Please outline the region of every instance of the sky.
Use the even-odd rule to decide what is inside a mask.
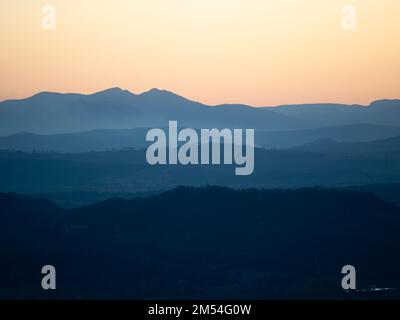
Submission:
[[[41,91],[91,93],[116,86],[138,93],[155,87],[168,90],[194,100],[209,104],[242,103],[257,106],[270,106],[283,104],[329,102],[368,104],[374,100],[385,98],[400,98],[400,0],[167,0],[0,0],[0,100],[27,97]],[[48,9],[43,9],[46,4],[55,7],[55,20]],[[343,8],[350,4],[355,11]]]

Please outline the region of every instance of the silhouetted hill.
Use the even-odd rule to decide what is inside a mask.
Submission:
[[[399,126],[400,122],[400,100],[380,100],[373,102],[368,106],[353,105],[333,104],[321,104],[299,105],[280,106],[273,109],[274,111],[283,115],[289,115],[297,118],[304,119],[318,123],[322,126],[326,126],[347,125],[357,123],[366,123],[380,125]]]
[[[31,151],[57,152],[66,153],[66,152],[75,153],[95,151],[101,151],[120,150],[130,148],[145,148],[147,144],[145,137],[149,129],[141,128],[136,129],[108,130],[96,130],[78,133],[47,135],[40,135],[28,133],[20,133],[5,137],[0,137],[0,149],[6,150]]]
[[[73,153],[79,152],[102,151],[119,150],[129,148],[144,148],[148,144],[145,140],[146,134],[149,128],[136,128],[138,129],[98,130],[68,134],[46,135],[40,135],[28,133],[20,133],[5,137],[0,137],[0,149],[6,150],[33,151],[72,152]],[[350,125],[301,130],[275,131],[266,131],[256,130],[255,139],[257,145],[268,148],[287,148],[301,145],[312,142],[318,139],[326,138],[349,142],[370,141],[372,140],[383,139],[400,135],[400,127],[383,126],[364,124],[355,124]]]
[[[319,139],[331,139],[343,142],[363,142],[394,137],[400,135],[400,127],[386,126],[361,123],[355,124],[326,127],[303,130],[295,130],[270,132],[258,131],[256,133],[256,140],[257,144],[266,147],[289,148],[313,142]]]
[[[52,227],[54,227],[54,221],[59,217],[62,210],[49,201],[41,199],[35,199],[10,193],[2,193],[0,196],[1,209],[0,220],[0,246],[7,246],[10,242],[16,244],[30,239],[33,237],[39,236],[42,231]]]
[[[128,91],[117,88],[113,88],[90,95],[76,94],[66,94],[43,92],[29,98],[20,100],[11,100],[0,102],[0,135],[10,135],[22,132],[29,132],[39,134],[47,134],[68,133],[101,129],[124,129],[167,126],[169,120],[177,120],[181,126],[196,128],[214,127],[219,128],[251,128],[268,131],[296,130],[361,123],[380,125],[400,126],[400,100],[385,100],[377,101],[366,107],[355,105],[350,106],[329,104],[311,105],[283,106],[272,108],[255,108],[245,105],[227,105],[209,106],[192,101],[168,91],[155,89],[139,94],[134,94]]]
[[[91,191],[111,193],[127,193],[165,190],[181,185],[203,186],[208,185],[221,185],[233,187],[279,188],[313,186],[345,186],[390,183],[400,183],[400,152],[380,153],[335,153],[311,152],[299,150],[271,150],[255,149],[255,166],[253,174],[249,176],[236,176],[234,165],[174,165],[152,166],[146,162],[145,150],[134,150],[103,152],[94,152],[78,154],[30,153],[0,151],[0,190],[5,192],[36,193],[74,192]]]
[[[239,191],[216,187],[197,189],[182,187],[156,196],[129,200],[115,199],[74,210],[62,210],[47,202],[8,194],[0,194],[0,229],[0,251],[2,262],[0,266],[0,296],[8,298],[135,298],[139,299],[210,298],[357,298],[358,294],[345,294],[340,287],[342,266],[351,264],[356,267],[358,288],[379,287],[399,287],[400,209],[363,192],[310,189],[265,191],[252,189]],[[40,270],[44,264],[53,264],[57,270],[57,291],[47,292],[40,289]]]
[[[153,196],[161,193],[162,189],[143,193],[119,193],[115,192],[113,193],[89,191],[83,192],[53,192],[45,193],[29,194],[29,197],[41,199],[48,199],[63,208],[70,209],[94,204],[103,201],[116,198],[125,199],[130,199],[136,197]],[[337,188],[340,190],[347,190],[368,192],[389,203],[393,203],[400,206],[400,183],[392,183],[390,184],[385,184],[359,185]]]
[[[364,191],[369,192],[382,199],[390,203],[394,203],[400,206],[400,183],[393,183],[391,184],[381,184],[363,185],[353,186],[345,188],[343,189],[348,190],[353,190]]]
[[[0,103],[0,135],[7,135],[23,132],[42,134],[67,133],[100,129],[125,129],[149,127],[166,127],[169,120],[177,120],[181,126],[187,126],[195,128],[209,127],[252,128],[263,128],[270,130],[299,129],[309,127],[308,121],[300,120],[276,113],[271,110],[262,110],[243,105],[222,105],[212,107],[186,99],[180,96],[164,90],[153,89],[147,92],[137,95],[117,88],[113,88],[92,95],[74,94],[41,93],[29,98],[21,100],[9,100]]]
[[[379,140],[366,142],[338,142],[331,139],[320,139],[311,143],[301,146],[295,148],[298,150],[311,151],[315,152],[334,153],[360,153],[364,154],[373,153],[400,153],[400,136],[386,139]]]

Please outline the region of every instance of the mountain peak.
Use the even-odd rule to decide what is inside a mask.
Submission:
[[[107,89],[94,93],[97,94],[106,94],[121,93],[125,91],[123,90],[119,87],[114,87]]]
[[[172,103],[170,102],[176,103],[191,102],[190,100],[173,92],[156,88],[153,88],[148,91],[142,92],[139,96],[143,98],[161,102],[165,104],[166,103]]]
[[[153,88],[149,90],[148,93],[157,93],[165,91],[166,90],[162,90],[157,88]]]
[[[141,95],[173,95],[177,96],[174,93],[169,91],[156,88],[153,88],[140,94]]]
[[[43,91],[39,92],[30,97],[31,98],[38,98],[52,96],[60,96],[64,95],[62,93],[47,91]],[[28,97],[27,99],[29,99]]]
[[[92,96],[106,98],[117,98],[134,95],[134,94],[127,90],[124,90],[119,87],[111,87],[113,88],[106,89],[92,94]]]

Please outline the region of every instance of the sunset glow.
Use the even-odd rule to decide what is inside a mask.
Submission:
[[[1,0],[0,5],[0,100],[26,97],[41,91],[74,92],[89,93],[116,86],[138,93],[156,87],[172,91],[194,100],[210,104],[239,103],[261,106],[295,103],[334,102],[367,104],[374,100],[384,98],[400,98],[400,1],[384,0],[326,0],[228,0],[151,0],[147,1],[127,0],[51,0],[43,1],[21,0]],[[57,30],[44,30],[41,25],[43,16],[42,7],[48,3],[56,8]],[[342,26],[343,15],[342,10],[345,4],[355,5],[357,24],[356,30],[345,30]]]

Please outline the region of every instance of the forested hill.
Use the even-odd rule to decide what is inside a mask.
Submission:
[[[15,298],[204,298],[357,298],[361,293],[344,293],[340,288],[342,266],[350,264],[357,268],[357,284],[360,289],[367,289],[371,286],[384,287],[400,287],[400,259],[398,254],[400,247],[400,209],[365,192],[322,189],[272,190],[266,191],[252,189],[239,191],[219,187],[193,188],[181,187],[158,195],[128,200],[115,199],[73,210],[63,210],[48,201],[33,199],[13,194],[0,194],[0,252],[2,262],[0,266],[0,297]],[[52,263],[57,269],[57,290],[49,293],[40,289],[41,266]],[[381,298],[387,293],[379,292]]]

